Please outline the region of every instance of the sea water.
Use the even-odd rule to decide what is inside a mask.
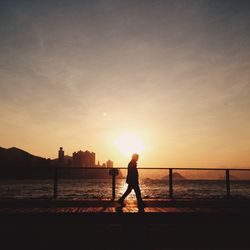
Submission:
[[[112,196],[112,184],[111,179],[62,179],[58,181],[58,199],[110,199]],[[0,199],[27,199],[31,198],[48,199],[53,198],[53,179],[43,180],[0,180]],[[173,182],[173,190],[174,198],[187,199],[203,199],[224,198],[226,194],[226,185],[225,180],[177,180]],[[143,199],[161,199],[168,198],[169,194],[169,184],[167,179],[163,180],[141,179],[140,184]],[[250,181],[231,180],[231,196],[238,198],[250,198]],[[116,179],[116,197],[120,197],[126,189],[127,185],[124,179]],[[133,190],[128,198],[132,199],[136,198]]]

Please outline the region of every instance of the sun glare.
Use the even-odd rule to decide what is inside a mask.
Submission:
[[[134,153],[141,153],[144,149],[140,138],[136,135],[131,133],[127,133],[120,136],[116,139],[115,144],[120,152],[124,155],[126,156],[130,156]]]

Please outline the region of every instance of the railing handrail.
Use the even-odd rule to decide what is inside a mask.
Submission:
[[[173,170],[184,170],[201,171],[205,170],[220,171],[225,171],[226,196],[229,198],[231,196],[230,191],[230,171],[250,171],[250,168],[173,168],[166,167],[164,168],[142,167],[138,167],[138,169],[147,170],[168,170],[169,174],[168,178],[169,184],[169,198],[173,200]],[[86,169],[95,170],[93,169],[104,170],[116,170],[114,169],[124,170],[128,168],[126,167],[61,167],[56,167],[58,166],[54,167],[54,197],[56,200],[57,196],[57,189],[58,169],[68,170],[67,169],[71,170],[72,169],[78,169],[82,170]],[[116,194],[115,190],[116,182],[116,171],[111,171],[110,173],[112,176],[112,200],[115,200]]]
[[[169,174],[168,176],[169,190],[169,198],[173,200],[173,171],[176,170],[182,170],[187,171],[185,170],[198,171],[210,170],[213,171],[225,171],[226,196],[229,198],[230,196],[230,171],[250,171],[250,168],[199,168],[167,167],[138,167],[138,169],[147,170],[168,170]],[[54,178],[53,176],[54,181],[53,196],[55,200],[57,198],[58,190],[57,185],[58,187],[58,170],[62,169],[65,170],[125,170],[128,168],[126,167],[79,167],[59,166],[43,167],[39,166],[41,167],[33,168],[32,170],[44,168],[42,169],[47,170],[49,169],[54,171]],[[109,173],[112,177],[112,200],[114,200],[116,195],[115,192],[116,180],[116,176],[118,172],[119,171],[109,171]]]
[[[170,170],[168,169],[177,170],[210,170],[223,171],[227,170],[234,171],[250,171],[250,168],[206,168],[193,168],[175,167],[165,167],[161,168],[157,167],[137,167],[137,169],[150,170]],[[53,167],[46,167],[43,169],[51,169],[55,168],[60,169],[96,169],[100,170],[121,169],[127,169],[127,167],[70,167],[57,166]]]
[[[228,167],[222,168],[204,167],[205,168],[199,167],[200,168],[192,167],[137,167],[137,169],[148,170],[170,170],[168,169],[177,170],[206,170],[223,171],[227,170],[234,171],[250,171],[250,167],[244,168],[234,168]],[[95,169],[99,170],[122,169],[127,169],[127,167],[86,167],[60,166],[40,166],[29,169],[31,170],[41,169],[48,170],[52,170],[56,168],[59,169],[65,169],[63,170],[72,169],[81,169],[79,170],[86,169]]]

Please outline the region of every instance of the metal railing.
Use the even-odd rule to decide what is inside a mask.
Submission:
[[[250,169],[246,168],[155,168],[151,167],[147,168],[143,167],[139,167],[138,170],[167,170],[168,172],[168,176],[169,194],[168,198],[173,200],[174,196],[174,188],[173,175],[173,171],[179,170],[192,171],[202,171],[206,170],[217,171],[225,171],[225,193],[227,198],[231,198],[231,187],[230,172],[237,171],[246,171],[250,172]],[[73,169],[83,170],[87,169],[92,170],[96,169],[101,170],[109,170],[109,174],[111,175],[112,184],[111,182],[112,191],[112,195],[111,199],[114,200],[116,199],[116,178],[118,174],[118,170],[125,170],[128,168],[122,167],[111,168],[85,167],[87,168],[79,167],[54,167],[54,172],[53,193],[53,198],[57,200],[58,194],[58,171],[59,169],[68,170],[75,170]]]

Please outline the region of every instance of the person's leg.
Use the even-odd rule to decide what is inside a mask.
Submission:
[[[141,195],[141,191],[140,190],[138,182],[137,184],[133,185],[134,190],[136,195],[138,206],[142,205],[143,203]]]
[[[132,190],[132,189],[131,185],[128,185],[127,189],[118,201],[119,201],[121,204],[124,200],[129,194]]]

